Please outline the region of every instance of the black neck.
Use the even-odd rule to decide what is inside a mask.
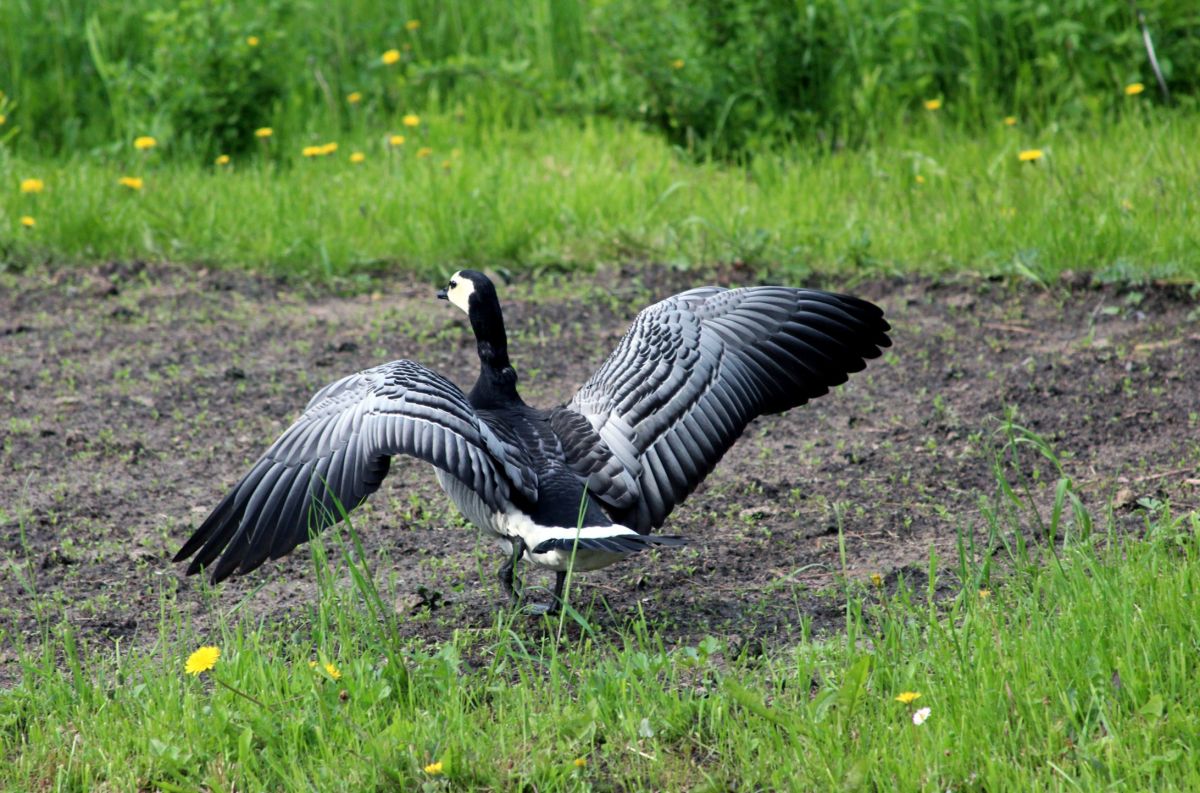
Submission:
[[[477,342],[477,349],[481,365],[479,377],[469,396],[472,403],[478,406],[516,402],[521,401],[516,389],[517,375],[510,362],[507,350],[507,339],[501,310],[498,301],[493,295],[489,299],[473,301],[468,313]]]

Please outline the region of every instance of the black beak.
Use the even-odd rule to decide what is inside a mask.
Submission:
[[[436,293],[437,298],[441,300],[448,300],[448,297],[446,289],[441,289]]]

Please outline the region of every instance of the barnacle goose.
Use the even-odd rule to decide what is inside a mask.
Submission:
[[[703,480],[754,417],[796,407],[844,382],[891,343],[881,309],[861,299],[809,289],[763,286],[734,289],[701,286],[644,308],[608,359],[565,405],[546,411],[526,405],[517,392],[517,375],[510,362],[501,308],[493,283],[479,271],[461,270],[438,295],[467,313],[476,338],[481,373],[469,394],[422,365],[402,359],[356,373],[320,389],[303,412],[216,507],[176,555],[176,562],[192,557],[188,575],[208,567],[213,583],[281,557],[341,516],[337,502],[351,510],[380,486],[394,454],[409,454],[435,465],[439,483],[468,520],[500,541],[508,556],[498,575],[509,597],[517,601],[515,565],[522,560],[557,572],[554,609],[561,598],[567,569],[595,570],[653,546],[683,545],[683,537],[650,534]]]

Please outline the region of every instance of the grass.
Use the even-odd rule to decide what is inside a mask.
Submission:
[[[626,633],[597,634],[564,618],[541,629],[522,616],[501,613],[489,630],[462,630],[437,650],[394,640],[391,611],[363,568],[314,554],[320,600],[292,624],[249,624],[213,595],[216,632],[199,636],[174,607],[170,592],[161,593],[158,637],[152,648],[101,654],[77,644],[72,627],[45,611],[40,641],[0,635],[21,658],[23,682],[0,695],[0,783],[8,790],[405,789],[585,790],[590,789],[971,789],[1197,789],[1200,775],[1191,755],[1200,737],[1200,718],[1192,705],[1200,661],[1200,610],[1189,606],[1200,591],[1200,514],[1174,515],[1166,505],[1146,503],[1144,537],[1089,530],[1096,521],[1073,498],[1069,479],[1047,484],[1056,506],[1039,519],[1022,479],[998,465],[999,495],[985,511],[981,534],[965,529],[958,561],[929,558],[927,577],[912,569],[894,588],[844,581],[845,631],[756,657],[711,637],[694,646],[663,647],[648,620],[636,618]],[[1016,451],[1054,458],[1045,442],[1010,425],[1006,460]],[[184,673],[185,658],[202,643],[222,649],[214,668],[193,677]],[[1031,521],[1061,543],[1026,542],[1010,528]],[[896,701],[907,690],[921,694],[912,704]],[[925,706],[929,717],[918,726],[912,716]]]
[[[1194,109],[1198,90],[1197,8],[1190,0],[1079,0],[1051,5],[1033,0],[816,0],[799,5],[789,0],[713,0],[684,4],[660,0],[545,0],[517,5],[450,0],[269,0],[259,3],[149,0],[25,1],[0,6],[0,114],[9,116],[0,136],[24,154],[56,155],[100,148],[147,133],[174,143],[174,151],[216,153],[253,148],[252,130],[267,125],[292,135],[342,136],[364,124],[385,126],[407,112],[463,109],[472,124],[520,126],[552,114],[575,118],[597,115],[644,121],[674,141],[707,152],[756,151],[790,141],[824,147],[879,143],[907,119],[921,118],[925,101],[942,100],[941,116],[973,135],[1009,113],[1043,124],[1108,121],[1126,105],[1125,86],[1144,85],[1141,101]],[[1159,90],[1136,13],[1142,12],[1172,99]],[[398,57],[388,66],[380,57],[394,48]]]
[[[340,141],[338,151],[326,157],[301,158],[300,148],[315,141],[268,139],[257,152],[217,167],[167,159],[160,149],[57,160],[0,158],[0,250],[11,267],[37,262],[141,258],[260,268],[317,279],[398,268],[439,276],[465,263],[506,268],[578,268],[613,259],[650,259],[682,265],[742,260],[760,273],[798,279],[814,271],[850,276],[897,272],[939,273],[966,270],[1048,279],[1065,270],[1090,270],[1116,277],[1162,276],[1195,280],[1200,274],[1200,243],[1195,223],[1200,165],[1193,143],[1200,135],[1200,116],[1146,114],[1087,132],[996,123],[986,135],[970,137],[931,118],[899,143],[828,156],[797,149],[761,155],[738,165],[690,159],[635,125],[602,121],[547,121],[527,133],[502,127],[480,132],[449,117],[424,118],[401,147],[388,146],[386,134]],[[44,180],[43,192],[23,195],[18,185],[29,176]],[[1044,153],[1036,162],[1019,162],[1018,153],[1033,148]],[[124,175],[143,179],[141,191],[117,184]],[[354,151],[365,153],[365,163],[350,163]]]

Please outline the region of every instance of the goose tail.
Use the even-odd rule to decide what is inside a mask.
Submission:
[[[626,554],[636,553],[656,546],[667,547],[679,547],[687,544],[687,539],[679,535],[646,535],[622,533],[607,537],[577,538],[573,536],[556,537],[544,540],[530,550],[534,554],[542,554],[554,551],[563,551],[568,552],[572,550],[597,551]]]

